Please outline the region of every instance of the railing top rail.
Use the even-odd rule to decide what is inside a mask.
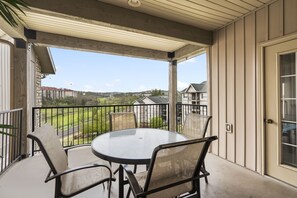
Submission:
[[[15,109],[4,111],[0,111],[0,114],[11,113],[11,112],[15,112],[23,110],[23,108],[17,108],[19,109]]]
[[[157,104],[128,104],[120,105],[122,104],[117,105],[117,104],[106,105],[102,105],[86,106],[57,106],[41,107],[32,107],[32,109],[45,109],[45,108],[49,109],[66,108],[86,108],[103,107],[115,107],[132,106],[143,106],[160,105],[168,105],[168,103],[159,103]]]

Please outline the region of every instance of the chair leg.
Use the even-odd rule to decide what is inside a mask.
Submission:
[[[197,191],[196,196],[197,198],[201,198],[200,185],[200,179],[199,179],[197,180],[196,181],[196,185]]]
[[[111,188],[112,180],[109,180],[108,185],[108,189],[107,187],[108,191],[108,198],[110,198],[111,190]]]
[[[129,198],[131,191],[131,187],[129,187],[126,198]],[[134,168],[133,173],[135,174],[137,171],[137,165],[134,165]]]
[[[206,170],[205,167],[205,163],[204,160],[202,166],[204,170]],[[207,176],[203,177],[205,178],[205,181],[208,185],[208,180]]]

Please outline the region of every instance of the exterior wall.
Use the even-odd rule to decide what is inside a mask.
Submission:
[[[29,63],[27,73],[27,80],[28,78],[27,87],[27,97],[28,95],[27,102],[28,106],[27,115],[28,121],[27,125],[28,127],[28,131],[32,131],[32,119],[31,121],[32,115],[32,107],[39,106],[43,105],[42,104],[41,91],[41,76],[42,78],[41,70],[41,66],[39,62],[38,58],[35,53],[30,44],[27,50],[28,52],[28,61]]]
[[[10,110],[11,105],[10,101],[11,93],[11,68],[12,60],[11,62],[12,52],[12,44],[11,44],[5,40],[0,40],[0,111],[3,111]]]
[[[257,91],[259,88],[257,85],[257,72],[260,65],[258,65],[258,44],[264,42],[282,37],[290,34],[297,33],[297,25],[296,21],[297,17],[297,1],[293,0],[278,0],[267,6],[252,13],[229,25],[215,32],[214,37],[214,43],[209,50],[210,56],[210,76],[211,80],[210,85],[211,97],[212,133],[214,135],[218,135],[219,139],[212,143],[212,152],[223,158],[257,172],[263,173],[262,166],[262,152],[261,138],[262,131],[257,128],[259,120],[256,119],[258,110],[257,103]],[[233,133],[225,133],[225,122],[233,123]]]

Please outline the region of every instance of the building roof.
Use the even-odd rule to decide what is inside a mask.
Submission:
[[[196,92],[205,93],[207,92],[207,82],[205,81],[201,82],[200,84],[196,83],[191,83],[186,89],[181,92],[184,93],[188,92],[188,90],[192,87]]]
[[[154,102],[154,103],[159,104],[164,103],[168,103],[168,97],[166,96],[149,96],[148,98]]]
[[[138,102],[140,104],[145,104],[144,100],[148,98],[149,99],[155,103],[156,104],[165,104],[169,102],[168,96],[150,96],[140,99],[137,100],[133,103]],[[177,98],[177,102],[181,102],[182,100],[182,99],[179,95]]]
[[[74,90],[63,88],[49,87],[43,86],[42,85],[41,90],[51,90],[64,91],[74,91]]]

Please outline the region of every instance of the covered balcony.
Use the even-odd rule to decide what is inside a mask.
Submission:
[[[108,123],[99,126],[95,116],[104,115],[98,106],[83,113],[82,120],[70,117],[76,110],[70,108],[42,109],[36,103],[40,94],[37,90],[42,74],[54,73],[54,69],[46,69],[40,65],[52,65],[52,60],[48,53],[48,47],[54,47],[72,49],[158,60],[167,62],[169,74],[168,79],[169,102],[166,106],[166,114],[159,114],[162,120],[159,127],[172,131],[179,131],[183,121],[183,112],[177,105],[177,68],[181,62],[201,53],[206,53],[208,73],[207,85],[207,114],[212,116],[209,133],[218,137],[218,141],[212,143],[206,163],[211,174],[209,184],[202,183],[202,197],[296,197],[297,177],[297,129],[296,107],[297,35],[296,14],[297,4],[296,0],[205,0],[201,1],[175,0],[121,0],[117,1],[101,0],[25,0],[31,9],[24,9],[25,15],[19,13],[22,20],[18,27],[11,27],[0,17],[1,43],[5,43],[7,49],[4,54],[9,56],[1,59],[8,64],[0,73],[1,84],[0,107],[5,110],[16,109],[21,109],[21,115],[9,116],[0,120],[2,124],[15,123],[14,127],[3,131],[14,131],[14,136],[0,135],[2,148],[1,154],[0,197],[35,197],[53,197],[53,183],[43,183],[47,168],[41,155],[39,156],[37,147],[25,138],[27,133],[49,121],[56,129],[64,146],[90,142],[96,136],[108,131]],[[100,187],[79,196],[90,197],[107,193]],[[145,118],[148,114],[139,117],[139,123],[151,127],[157,126]],[[117,197],[117,185],[113,185],[112,196]],[[53,119],[62,116],[62,124]],[[130,107],[141,114],[141,108]],[[14,144],[9,137],[17,137]],[[75,151],[79,154],[84,151]],[[85,157],[90,155],[80,154]]]

